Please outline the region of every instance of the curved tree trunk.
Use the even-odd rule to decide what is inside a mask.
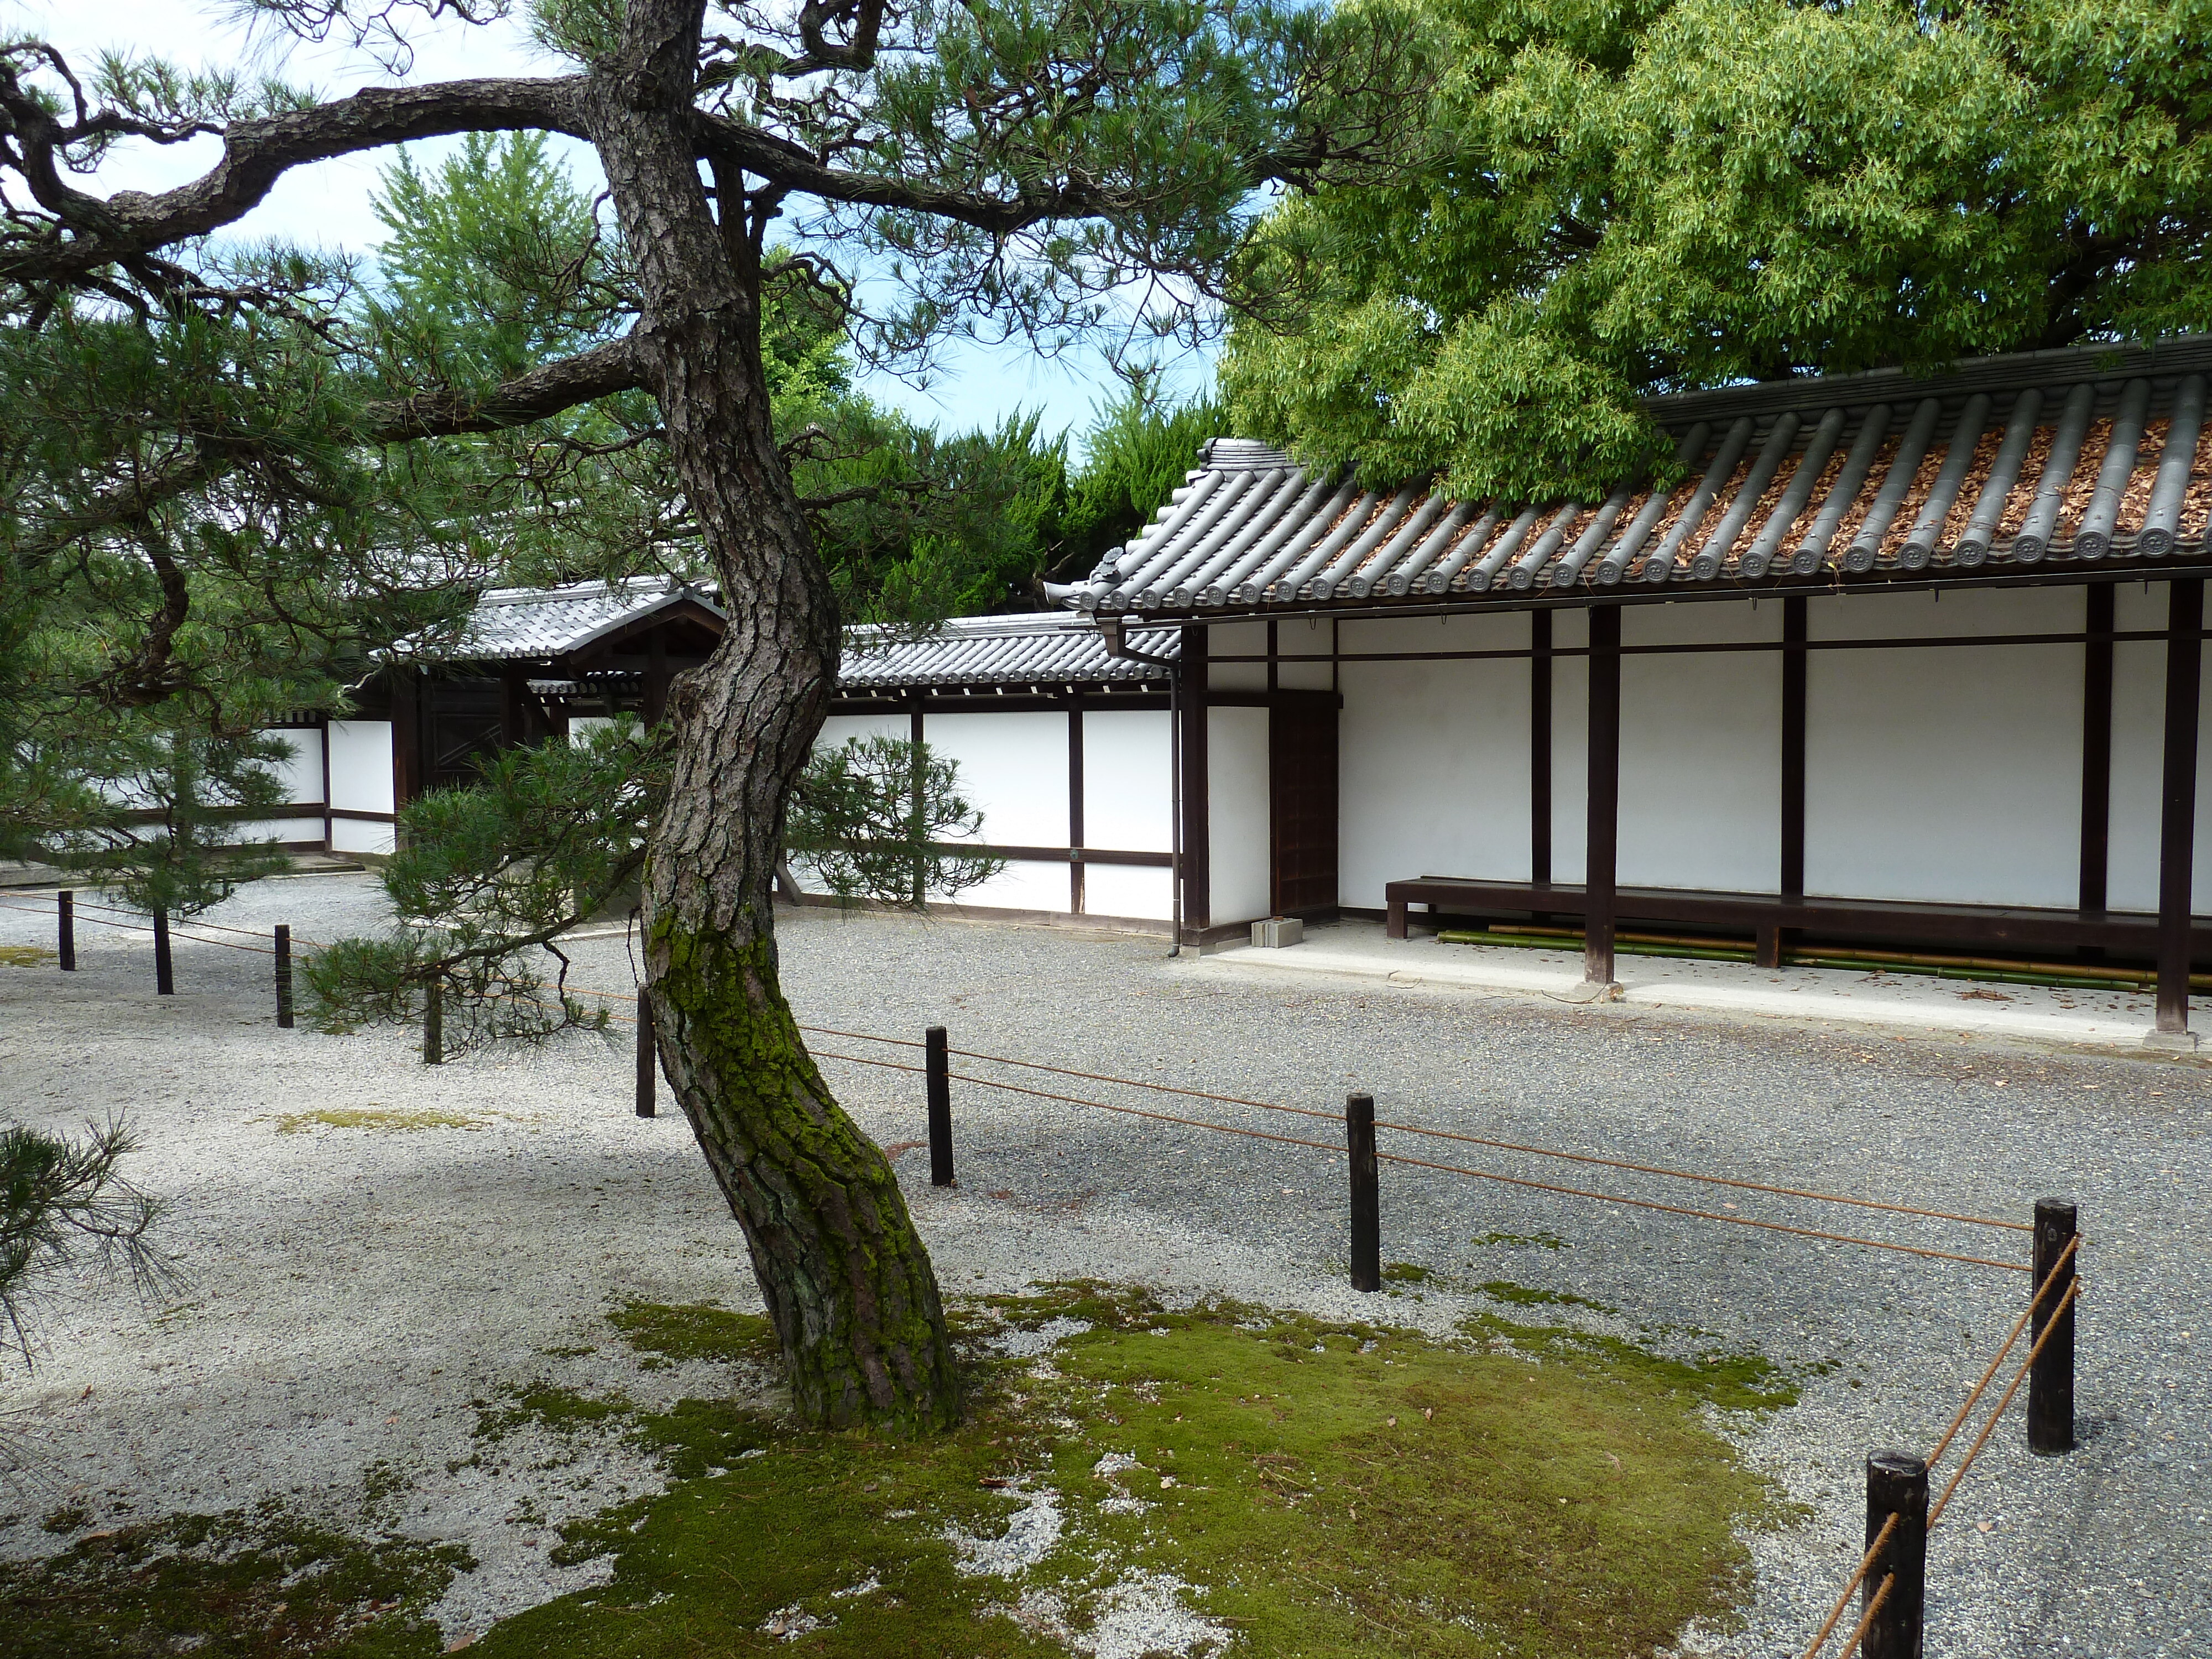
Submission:
[[[635,335],[657,393],[675,466],[720,573],[730,625],[709,664],[679,681],[670,706],[679,745],[671,798],[653,839],[646,886],[647,977],[662,1063],[747,1240],[801,1413],[816,1422],[919,1431],[947,1425],[957,1415],[957,1389],[934,1276],[887,1161],[835,1102],[803,1043],[779,987],[771,898],[788,792],[805,762],[835,686],[839,640],[836,609],[775,441],[758,349],[759,276],[734,179],[723,189],[719,226],[700,178],[690,125],[702,0],[631,0],[623,51],[594,69],[586,115],[641,282],[644,304]]]

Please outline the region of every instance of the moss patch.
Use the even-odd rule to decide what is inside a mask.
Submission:
[[[56,959],[52,951],[30,945],[0,945],[0,965],[30,968],[40,966]]]
[[[364,1129],[392,1132],[410,1132],[441,1128],[476,1130],[489,1122],[490,1119],[433,1109],[402,1109],[383,1108],[373,1105],[364,1108],[328,1108],[281,1116],[276,1121],[276,1133],[295,1134],[319,1127]]]
[[[427,1613],[455,1574],[476,1565],[465,1550],[390,1538],[363,1543],[271,1508],[215,1516],[182,1516],[88,1537],[45,1562],[0,1564],[0,1600],[11,1613],[0,1630],[0,1651],[15,1659],[121,1659],[189,1652],[233,1658],[408,1659],[440,1654],[445,1646]]]
[[[975,1367],[966,1420],[949,1435],[917,1442],[800,1431],[740,1405],[692,1401],[635,1425],[667,1456],[672,1489],[565,1528],[561,1559],[612,1556],[612,1582],[537,1608],[494,1629],[472,1650],[489,1659],[787,1652],[842,1655],[1063,1655],[1149,1595],[1182,1607],[1189,1653],[1226,1640],[1252,1656],[1450,1655],[1607,1659],[1650,1650],[1696,1615],[1724,1616],[1740,1593],[1744,1555],[1730,1528],[1771,1512],[1769,1494],[1702,1419],[1706,1402],[1775,1401],[1759,1377],[1545,1328],[1477,1321],[1469,1344],[1230,1305],[1168,1314],[1136,1292],[1085,1283],[975,1305],[960,1321]],[[615,1317],[629,1340],[660,1354],[697,1342],[737,1358],[744,1334],[685,1310],[629,1309]]]
[[[711,1304],[672,1305],[631,1303],[608,1317],[628,1345],[636,1351],[671,1359],[771,1362],[778,1352],[773,1328],[765,1316],[737,1313]]]

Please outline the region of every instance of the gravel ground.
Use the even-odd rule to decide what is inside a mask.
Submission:
[[[178,997],[156,1000],[142,936],[83,932],[80,974],[0,963],[0,1097],[27,1120],[62,1126],[127,1107],[145,1134],[144,1178],[177,1206],[167,1231],[187,1283],[155,1312],[110,1289],[46,1309],[38,1370],[7,1373],[20,1471],[0,1553],[36,1554],[67,1541],[37,1525],[55,1507],[83,1506],[89,1525],[287,1494],[301,1507],[468,1543],[482,1562],[441,1611],[459,1635],[603,1572],[550,1567],[548,1521],[654,1485],[652,1465],[611,1443],[444,1473],[469,1456],[477,1401],[544,1376],[574,1389],[618,1388],[648,1407],[730,1383],[705,1365],[648,1370],[607,1345],[603,1311],[628,1299],[758,1306],[738,1238],[678,1118],[630,1115],[627,1050],[590,1037],[425,1069],[398,1031],[336,1038],[272,1028],[264,957],[180,944]],[[2076,1454],[2031,1458],[2013,1408],[1929,1546],[1930,1655],[2168,1656],[2212,1651],[2208,1267],[2182,1227],[2203,1214],[2212,1073],[2197,1064],[1686,1015],[1272,975],[1263,982],[1127,936],[802,911],[784,921],[787,988],[810,1024],[909,1036],[942,1022],[957,1047],[1332,1110],[1352,1087],[1375,1093],[1384,1118],[2022,1220],[2039,1194],[2075,1197],[2086,1233]],[[1756,1349],[1801,1376],[1799,1406],[1729,1430],[1809,1512],[1803,1524],[1752,1539],[1759,1585],[1746,1632],[1692,1637],[1695,1651],[1766,1656],[1798,1651],[1856,1558],[1866,1452],[1932,1444],[2024,1301],[2026,1278],[1386,1165],[1383,1254],[1435,1273],[1385,1316],[1440,1331],[1477,1308],[1516,1315],[1475,1288],[1501,1279],[1607,1304],[1596,1324],[1675,1346]],[[1084,1273],[1330,1312],[1379,1311],[1344,1288],[1340,1158],[956,1083],[958,1188],[928,1187],[917,1079],[825,1060],[859,1118],[896,1156],[948,1294]],[[1446,1161],[1973,1254],[2024,1259],[2026,1237],[1456,1147]],[[210,919],[327,938],[373,921],[379,905],[366,878],[324,875],[264,883]],[[461,1115],[471,1127],[398,1132],[291,1124],[301,1112],[370,1107]],[[576,944],[579,982],[627,985],[618,937]],[[0,906],[0,945],[50,943],[52,921]],[[1030,1075],[1059,1092],[1158,1109],[1162,1097]],[[1256,1126],[1261,1114],[1185,1101],[1165,1109]],[[823,1037],[826,1052],[911,1055]]]

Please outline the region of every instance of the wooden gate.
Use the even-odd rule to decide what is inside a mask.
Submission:
[[[1312,916],[1337,908],[1339,865],[1338,696],[1325,691],[1304,695],[1278,692],[1270,708],[1269,732],[1271,820],[1271,908],[1273,915]]]

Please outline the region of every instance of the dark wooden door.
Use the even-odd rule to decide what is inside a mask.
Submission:
[[[1272,910],[1281,916],[1333,910],[1338,904],[1338,699],[1334,694],[1315,693],[1310,698],[1285,695],[1270,709],[1270,755]]]

